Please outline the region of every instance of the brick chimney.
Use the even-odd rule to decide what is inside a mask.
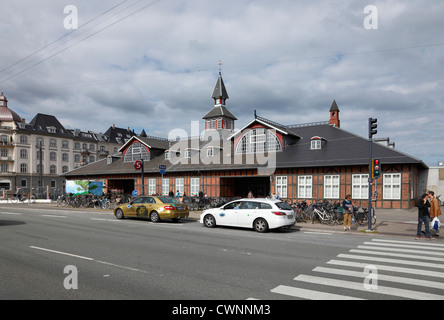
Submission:
[[[334,100],[331,107],[329,111],[330,113],[330,117],[329,124],[339,128],[340,126],[339,113],[339,109],[337,105],[335,100]]]

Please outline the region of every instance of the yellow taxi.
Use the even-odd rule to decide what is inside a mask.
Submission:
[[[140,196],[128,203],[120,205],[115,208],[114,213],[117,219],[122,219],[126,217],[136,217],[149,219],[153,222],[158,222],[164,219],[172,219],[177,222],[181,218],[189,217],[189,210],[186,205],[169,196]]]

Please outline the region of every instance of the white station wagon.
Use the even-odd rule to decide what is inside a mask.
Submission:
[[[218,208],[204,210],[200,216],[200,223],[209,228],[213,228],[217,225],[224,226],[228,226],[252,228],[258,232],[265,232],[271,229],[294,225],[295,221],[295,215],[293,210],[287,203],[277,200],[266,198],[249,199],[241,199],[230,202]]]

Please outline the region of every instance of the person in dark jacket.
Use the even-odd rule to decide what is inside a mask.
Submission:
[[[421,231],[422,223],[424,223],[425,227],[425,231],[427,239],[431,240],[435,240],[430,235],[430,230],[429,226],[430,222],[430,215],[429,211],[430,207],[430,204],[428,200],[428,194],[424,193],[418,201],[417,203],[418,211],[418,218],[417,233],[416,240],[419,240],[421,235]]]

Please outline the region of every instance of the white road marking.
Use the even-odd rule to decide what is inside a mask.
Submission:
[[[67,216],[55,215],[42,215],[42,217],[46,217],[57,218],[67,218]]]
[[[299,288],[282,285],[279,286],[271,290],[271,292],[305,299],[316,300],[364,300],[359,298],[342,295],[334,294],[318,291]]]
[[[300,275],[293,279],[299,281],[316,284],[331,286],[340,288],[344,288],[361,291],[368,292],[373,292],[379,294],[388,295],[407,298],[413,299],[426,300],[442,300],[444,296],[429,293],[390,287],[382,286],[378,285],[376,290],[370,290],[364,287],[363,283],[359,283],[351,281],[340,280],[307,275]]]
[[[123,269],[131,271],[139,272],[149,274],[150,272],[143,270],[131,267],[125,266],[120,265],[108,262],[97,260],[93,258],[78,255],[60,251],[44,248],[34,246],[30,246],[30,248],[34,249],[48,252],[63,255],[70,256],[72,257],[95,262],[106,265]]]
[[[73,254],[59,251],[43,248],[39,247],[31,246],[29,247],[35,249],[39,250],[53,253],[70,256],[86,260],[90,260],[91,261],[95,259],[87,257],[86,257]]]

